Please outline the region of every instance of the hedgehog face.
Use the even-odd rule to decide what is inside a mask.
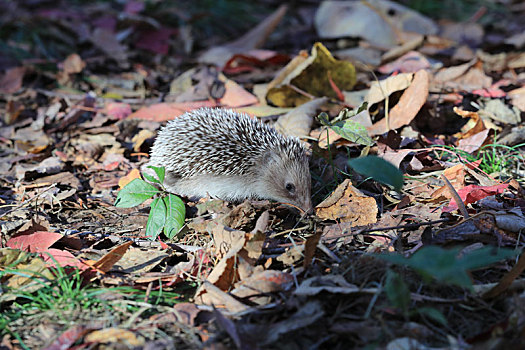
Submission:
[[[311,192],[311,180],[308,163],[308,159],[306,156],[299,159],[290,159],[287,157],[280,157],[274,154],[267,162],[262,175],[263,189],[265,193],[262,197],[272,199],[285,204],[290,204],[299,208],[308,213],[312,213]]]

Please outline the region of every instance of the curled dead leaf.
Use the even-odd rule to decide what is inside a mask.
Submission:
[[[352,186],[350,180],[346,179],[343,183],[341,183],[333,193],[324,201],[316,207],[316,214],[320,219],[339,220],[343,222],[352,222],[354,226],[366,225],[377,221],[378,208],[375,199],[371,197],[367,197],[356,188]]]

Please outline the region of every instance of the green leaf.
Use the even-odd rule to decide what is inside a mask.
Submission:
[[[385,286],[386,295],[392,305],[397,308],[401,309],[405,314],[408,310],[410,305],[411,296],[410,298],[410,291],[408,287],[400,276],[400,275],[395,272],[391,270],[387,270],[387,276]]]
[[[399,191],[403,185],[403,175],[400,170],[390,163],[383,159],[376,156],[368,156],[350,160],[348,163],[355,171],[361,174],[372,178],[377,181],[391,186]]]
[[[185,207],[184,203],[177,195],[170,194],[163,198],[165,205],[167,209],[167,213],[166,220],[164,228],[164,234],[170,239],[174,237],[180,230],[184,224],[185,214]]]
[[[447,325],[447,320],[445,316],[440,311],[435,308],[431,307],[422,307],[415,310],[419,313],[419,314],[427,317],[432,319],[437,322],[443,325]]]
[[[367,146],[372,146],[375,142],[369,137],[367,129],[364,126],[357,122],[352,120],[344,120],[336,123],[331,126],[332,130],[344,138],[352,142],[360,144]]]
[[[155,198],[151,204],[151,209],[147,223],[146,228],[146,235],[149,239],[154,240],[161,232],[165,224],[166,220],[166,207],[163,198]]]
[[[165,169],[164,167],[148,166],[148,168],[150,168],[156,173],[158,180],[154,182],[156,182],[161,184],[164,182],[165,176]]]
[[[334,118],[333,122],[336,122],[348,119],[353,117],[362,112],[368,108],[368,102],[365,101],[356,109],[343,108],[339,113],[338,116]]]
[[[331,126],[331,123],[330,123],[328,114],[325,112],[321,112],[317,117],[318,121],[324,126]]]
[[[423,276],[425,280],[429,281],[433,278],[442,283],[451,284],[467,288],[472,289],[472,283],[467,271],[487,266],[495,262],[517,255],[519,252],[515,250],[505,249],[501,248],[496,250],[492,247],[485,247],[458,258],[458,254],[461,248],[445,249],[435,246],[428,246],[420,249],[411,257],[407,259],[398,254],[386,255],[378,255],[379,258],[397,264],[410,267],[414,269]]]
[[[134,207],[142,203],[146,200],[152,197],[160,191],[157,188],[141,179],[134,179],[129,183],[121,190],[117,193],[117,198],[114,205],[117,207],[126,208]]]
[[[150,182],[155,183],[161,184],[159,180],[153,176],[148,174],[149,173],[143,172],[142,175],[146,180]]]

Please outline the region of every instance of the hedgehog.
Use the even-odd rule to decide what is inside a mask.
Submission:
[[[309,169],[309,152],[299,139],[282,135],[275,129],[245,114],[229,109],[202,108],[184,114],[171,121],[160,130],[150,152],[150,160],[143,169],[150,165],[165,168],[164,188],[169,192],[194,199],[209,196],[232,202],[240,202],[246,199],[270,199],[289,205],[307,213],[312,213],[311,190],[311,179]]]

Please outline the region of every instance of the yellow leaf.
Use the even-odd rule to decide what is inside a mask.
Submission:
[[[333,57],[326,47],[319,43],[315,43],[312,49],[311,55],[306,59],[294,60],[289,64],[294,64],[293,70],[286,66],[283,71],[288,73],[284,78],[281,74],[277,77],[278,81],[269,83],[270,88],[266,96],[268,101],[273,104],[280,107],[298,106],[308,101],[313,97],[325,97],[338,98],[337,94],[334,89],[333,84],[340,90],[348,91],[352,89],[356,82],[356,75],[354,66],[349,62],[337,60]]]

